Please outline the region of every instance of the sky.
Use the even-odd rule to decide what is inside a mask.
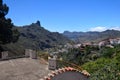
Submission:
[[[54,32],[59,32],[61,33],[67,30],[72,32],[75,31],[84,31],[82,32],[91,31],[103,31],[107,29],[111,29],[120,30],[120,0],[3,0],[9,7],[9,12],[6,17],[9,18],[11,18],[13,23],[18,26],[28,25],[32,23],[35,23],[38,19],[41,23],[42,27],[43,27],[48,30]]]

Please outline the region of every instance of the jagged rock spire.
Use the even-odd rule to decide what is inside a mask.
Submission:
[[[41,25],[39,20],[37,20],[36,24],[41,27]]]

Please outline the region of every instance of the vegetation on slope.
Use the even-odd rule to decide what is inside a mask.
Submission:
[[[76,49],[70,49],[68,53],[60,54],[58,55],[62,57],[64,61],[66,61],[70,63],[74,63],[80,66],[82,66],[82,68],[88,71],[91,75],[90,79],[93,80],[120,80],[120,61],[119,63],[120,59],[120,45],[116,45],[116,46],[113,47],[115,48],[102,47],[104,48],[99,49],[96,47],[97,48],[93,47],[89,46],[90,47],[86,46],[84,50]]]
[[[47,48],[51,48],[56,46],[57,45],[62,45],[70,41],[70,40],[57,32],[51,32],[47,30],[42,27],[41,26],[39,21],[35,22],[37,23],[33,23],[30,25],[28,25],[20,27],[13,27],[16,29],[20,32],[20,36],[18,41],[15,43],[11,43],[4,46],[4,49],[8,50],[14,54],[12,55],[16,55],[23,54],[25,49],[30,49],[39,50],[43,50]]]
[[[120,59],[120,44],[118,47],[117,45],[114,49],[110,50],[110,49],[105,50],[104,55],[100,58],[96,60],[91,62],[86,63],[81,67],[85,67],[83,68],[87,70],[91,73],[91,80],[97,80],[95,79],[100,80],[120,80],[120,61],[119,63]]]

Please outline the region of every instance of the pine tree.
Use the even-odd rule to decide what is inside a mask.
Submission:
[[[14,25],[13,24],[11,19],[9,17],[8,20],[5,16],[8,14],[9,8],[5,3],[4,5],[2,0],[0,0],[0,46],[4,44],[8,44],[7,43],[18,41],[17,40],[19,36],[19,32],[17,30],[13,30]]]

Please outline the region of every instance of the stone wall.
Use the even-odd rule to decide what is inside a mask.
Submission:
[[[8,59],[9,55],[8,57],[8,51],[4,51],[0,54],[2,54],[1,57],[1,59]]]
[[[37,52],[33,50],[29,49],[26,49],[25,51],[25,55],[18,56],[14,56],[10,57],[9,55],[9,51],[4,51],[0,53],[0,60],[4,60],[11,59],[21,58],[28,57],[32,59],[37,59]]]
[[[26,57],[30,57],[32,59],[36,59],[37,57],[37,52],[33,50],[29,49],[26,49],[25,51],[25,55]]]
[[[2,53],[0,53],[0,60],[2,57]]]
[[[60,68],[54,71],[53,71],[43,78],[39,79],[42,80],[90,80],[89,77],[90,79],[90,74],[85,70],[80,71],[74,68],[70,67],[62,67],[64,68]]]
[[[48,67],[50,70],[55,70],[57,67],[57,63],[56,58],[49,58],[48,61],[49,64]]]

